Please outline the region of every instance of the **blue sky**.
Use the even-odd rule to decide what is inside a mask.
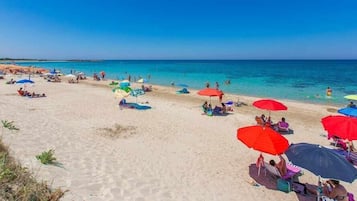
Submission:
[[[219,0],[215,1],[203,0],[100,0],[0,0],[0,57],[58,59],[357,59],[357,0],[301,0],[297,1],[279,0]]]

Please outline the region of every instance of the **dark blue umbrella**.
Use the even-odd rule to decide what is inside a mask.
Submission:
[[[357,177],[357,169],[348,161],[342,156],[330,149],[315,144],[301,143],[296,144],[291,144],[288,149],[285,153],[289,160],[294,164],[310,171],[316,175],[326,178],[332,179],[339,180],[352,183]]]
[[[338,110],[338,113],[346,115],[346,116],[357,117],[357,108],[351,107],[345,107],[347,108],[342,108]]]
[[[27,79],[24,79],[16,81],[17,84],[23,84],[30,83],[34,83],[34,81]]]

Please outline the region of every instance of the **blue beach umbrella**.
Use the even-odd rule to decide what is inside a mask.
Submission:
[[[325,178],[331,179],[340,180],[351,183],[357,178],[357,169],[345,158],[332,150],[319,145],[314,144],[302,143],[295,144],[291,144],[288,149],[285,153],[289,160],[294,164],[301,167],[306,169],[318,176]]]
[[[34,82],[34,81],[27,79],[24,79],[16,81],[16,84],[25,84],[29,83],[33,84]]]
[[[346,115],[346,116],[357,117],[357,108],[349,107],[345,107],[347,108],[342,108],[338,110],[338,113]]]
[[[143,95],[146,93],[141,89],[134,89],[130,91],[130,94],[135,97],[136,97],[136,101],[137,103],[137,98],[139,95]]]

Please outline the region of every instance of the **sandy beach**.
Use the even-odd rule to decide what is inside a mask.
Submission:
[[[45,93],[47,97],[41,98],[25,98],[18,95],[17,90],[21,85],[9,85],[4,83],[12,78],[17,79],[28,78],[28,75],[9,75],[0,81],[0,120],[11,120],[21,130],[17,131],[2,131],[3,141],[10,146],[11,153],[24,166],[31,170],[39,180],[45,180],[53,186],[68,190],[62,200],[66,201],[131,200],[129,201],[155,200],[229,201],[238,200],[254,201],[259,200],[271,201],[282,200],[315,200],[314,196],[303,196],[293,192],[287,193],[276,190],[275,181],[269,174],[257,176],[257,169],[254,164],[260,152],[248,148],[236,138],[238,128],[256,124],[254,116],[269,112],[252,107],[252,102],[260,98],[225,94],[223,101],[238,99],[247,104],[240,107],[234,107],[228,116],[210,116],[202,115],[201,105],[208,97],[199,96],[195,90],[186,95],[174,93],[178,88],[153,86],[153,91],[137,98],[138,102],[148,102],[152,109],[143,111],[130,109],[119,110],[118,104],[119,100],[115,98],[109,86],[110,81],[100,81],[84,80],[77,84],[70,84],[64,79],[59,83],[48,82],[37,75],[33,78],[35,85],[25,87],[29,92]],[[322,117],[336,113],[337,108],[333,106],[309,104],[284,100],[279,100],[288,107],[288,111],[271,112],[272,120],[276,122],[282,117],[286,118],[295,133],[285,136],[292,143],[306,142],[330,146],[320,121]],[[59,165],[43,165],[34,157],[40,153],[54,148]],[[317,177],[306,170],[299,178],[301,183],[317,184]],[[342,182],[348,191],[357,195],[357,182],[351,184]],[[266,162],[272,159],[278,160],[277,156],[263,154]],[[212,97],[212,105],[219,105],[218,98]],[[260,186],[253,186],[249,182],[256,179]],[[136,102],[135,97],[128,97],[127,102]],[[141,85],[133,83],[134,88]]]

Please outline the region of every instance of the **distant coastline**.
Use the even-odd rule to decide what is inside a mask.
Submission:
[[[35,59],[19,58],[21,59],[15,58],[0,58],[0,62],[92,62],[105,61],[103,60],[87,60],[77,59],[63,60],[59,60],[43,59]]]
[[[319,58],[313,59],[62,59],[64,60],[58,59],[38,59],[18,58],[0,58],[0,62],[91,62],[112,61],[163,61],[183,61],[181,62],[189,61],[193,62],[198,61],[196,62],[205,61],[234,61],[286,61],[357,61],[357,57],[356,59],[317,59]]]

